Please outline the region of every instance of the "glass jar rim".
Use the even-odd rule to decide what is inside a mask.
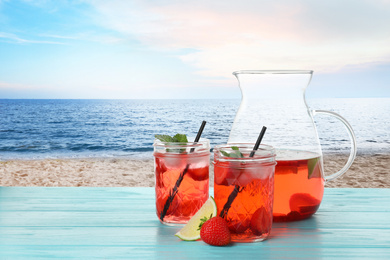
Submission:
[[[312,70],[238,70],[240,71],[235,71],[232,73],[233,75],[244,74],[313,74],[314,71]]]
[[[210,144],[209,139],[203,138],[199,138],[201,139],[197,142],[164,142],[158,139],[155,139],[153,145],[154,147],[165,148],[177,148],[197,148],[202,147],[209,148],[210,146]]]
[[[257,154],[253,157],[242,157],[244,158],[228,157],[224,156],[220,153],[219,153],[223,148],[228,149],[232,147],[232,146],[236,146],[242,151],[247,153],[253,151],[254,143],[227,143],[229,144],[220,145],[216,145],[213,150],[214,152],[214,159],[219,161],[230,162],[238,162],[236,161],[247,162],[271,163],[275,162],[275,156],[276,158],[275,150],[272,146],[264,144],[260,145],[258,150],[255,151],[262,151],[266,153],[260,154],[262,155]]]

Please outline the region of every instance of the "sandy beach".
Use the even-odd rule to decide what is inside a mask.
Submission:
[[[12,160],[0,162],[0,186],[71,186],[76,187],[80,186],[101,187],[154,187],[153,159],[144,160],[125,158],[90,158],[86,159],[53,159],[31,160]],[[354,163],[345,175],[335,180],[326,183],[326,187],[332,187],[381,188],[390,188],[390,154],[363,155],[357,155]],[[347,159],[347,155],[324,155],[324,161],[325,173],[328,175],[339,170],[343,166]],[[211,185],[213,182],[212,166],[210,175]]]

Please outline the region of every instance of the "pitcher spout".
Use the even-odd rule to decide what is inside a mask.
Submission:
[[[306,88],[310,82],[313,72],[312,70],[241,70],[233,72],[237,79],[238,79],[243,99],[251,99],[260,97],[263,99],[300,98],[304,95]]]

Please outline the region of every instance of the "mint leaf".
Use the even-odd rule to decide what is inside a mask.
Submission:
[[[231,157],[238,158],[244,158],[243,154],[240,152],[238,147],[236,146],[232,146],[231,149],[235,151],[229,155],[231,155]]]
[[[318,156],[317,158],[313,158],[308,160],[308,179],[310,179],[313,173],[315,167],[320,158]]]
[[[183,142],[187,143],[188,141],[187,136],[184,134],[177,134],[172,138],[173,140],[173,142]]]
[[[237,151],[237,152],[230,153],[230,157],[239,158],[244,158],[244,157],[241,152]]]
[[[155,135],[155,138],[158,139],[163,142],[173,143],[172,145],[176,145],[174,143],[186,143],[188,142],[187,137],[185,134],[176,134],[176,135],[172,137],[168,135]],[[176,152],[183,153],[187,150],[184,148],[181,148],[177,149],[166,149],[168,153],[169,152]]]
[[[237,158],[244,158],[244,157],[241,152],[236,153],[238,152],[236,152],[232,152],[234,153],[230,153],[230,157]]]
[[[233,146],[230,148],[234,151],[230,153],[229,153],[225,151],[220,151],[224,156],[234,158],[244,158],[243,154],[240,152],[238,147],[234,146]]]
[[[228,152],[221,150],[220,152],[226,157],[230,157],[230,154]]]
[[[171,136],[167,135],[160,135],[156,134],[155,137],[157,139],[158,139],[163,142],[174,142],[173,138]]]

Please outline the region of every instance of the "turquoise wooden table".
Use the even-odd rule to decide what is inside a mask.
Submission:
[[[324,199],[318,212],[311,218],[303,221],[288,223],[274,223],[270,239],[264,242],[248,244],[233,244],[228,247],[211,247],[201,241],[187,242],[181,241],[174,235],[180,228],[161,225],[154,212],[154,188],[86,188],[0,187],[0,259],[63,258],[73,258],[88,259],[92,258],[113,259],[121,258],[132,259],[211,259],[209,258],[244,259],[323,258],[337,258],[390,259],[390,189],[326,189]]]

